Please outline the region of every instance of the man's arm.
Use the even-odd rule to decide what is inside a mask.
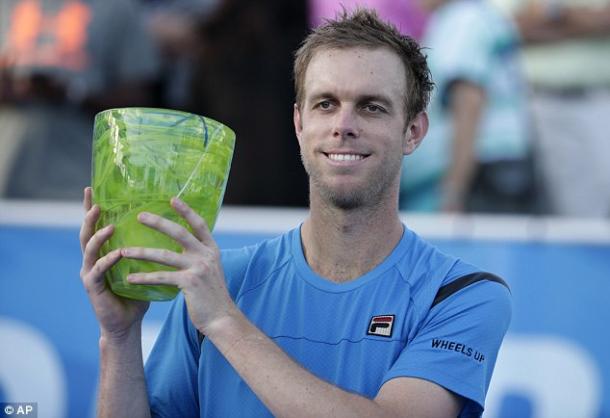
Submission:
[[[442,189],[442,210],[447,211],[455,211],[460,212],[465,209],[465,202],[476,168],[476,138],[485,103],[485,92],[483,88],[471,82],[461,80],[453,82],[448,88],[449,106],[447,111],[451,114],[452,124],[451,160],[449,169],[444,179]]]
[[[579,38],[596,38],[610,35],[610,5],[603,8],[597,8],[578,6],[563,6],[554,0],[534,3],[515,14],[514,18],[522,37],[526,43],[538,43],[551,42]]]
[[[438,385],[425,380],[405,377],[393,379],[384,384],[375,398],[371,399],[345,391],[320,379],[296,363],[271,340],[245,318],[240,311],[236,314],[220,319],[207,328],[207,336],[222,353],[248,385],[276,417],[365,417],[369,418],[414,417],[457,417],[463,403],[463,399]]]
[[[145,417],[150,417],[150,408],[146,391],[141,344],[141,323],[137,323],[125,336],[119,338],[103,336],[99,340],[100,356],[100,375],[97,417],[124,417],[128,418]]]
[[[203,220],[181,201],[174,199],[171,206],[190,224],[193,234],[178,224],[152,214],[140,214],[138,218],[142,223],[175,239],[184,248],[181,253],[149,248],[126,248],[121,251],[124,257],[152,261],[175,267],[178,271],[132,274],[127,278],[131,283],[144,284],[165,284],[178,286],[182,290],[191,321],[213,343],[273,414],[280,417],[320,416],[329,417],[445,417],[457,416],[462,405],[462,398],[431,382],[414,378],[396,378],[389,381],[382,387],[375,399],[369,399],[343,390],[318,378],[295,362],[246,318],[232,301],[227,291],[220,261],[220,253]]]
[[[92,206],[91,189],[86,188],[84,202],[86,213],[80,232],[80,240],[83,253],[83,264],[81,270],[81,277],[100,326],[100,375],[98,405],[98,417],[149,417],[150,413],[144,377],[141,344],[141,321],[149,305],[145,302],[128,300],[114,295],[107,286],[104,277],[104,273],[121,259],[120,251],[115,250],[100,258],[98,256],[102,244],[109,239],[114,228],[110,226],[95,232],[95,226],[100,214],[99,206]]]

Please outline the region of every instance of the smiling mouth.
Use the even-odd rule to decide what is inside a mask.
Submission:
[[[362,160],[368,156],[369,155],[355,154],[346,154],[328,153],[324,153],[330,160],[335,161],[357,161]]]

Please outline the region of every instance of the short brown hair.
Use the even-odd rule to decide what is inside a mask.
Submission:
[[[294,69],[294,80],[297,106],[301,107],[304,97],[304,81],[307,68],[312,58],[316,52],[326,49],[341,49],[359,47],[372,48],[388,48],[399,56],[405,67],[406,77],[405,108],[408,120],[427,108],[432,90],[434,85],[432,81],[426,58],[417,42],[409,36],[404,36],[392,25],[382,21],[374,10],[358,8],[350,14],[345,9],[333,20],[326,20],[325,23],[313,30],[305,39],[295,54]]]

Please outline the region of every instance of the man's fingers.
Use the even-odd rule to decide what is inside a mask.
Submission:
[[[91,209],[92,205],[92,188],[88,186],[84,189],[83,200],[83,205],[85,212],[89,211]]]
[[[113,250],[104,256],[98,259],[90,270],[82,278],[86,288],[94,291],[99,294],[105,287],[105,273],[121,259],[121,250]]]
[[[175,240],[185,249],[193,249],[198,247],[201,243],[187,229],[177,223],[164,218],[158,215],[146,212],[143,212],[138,215],[138,219],[141,223],[167,235]]]
[[[168,266],[183,269],[188,268],[189,265],[181,254],[165,249],[146,248],[136,247],[131,247],[121,249],[121,255],[126,258],[149,261],[154,262]]]
[[[88,242],[94,234],[95,230],[95,226],[100,214],[100,210],[99,206],[95,205],[87,211],[83,220],[79,234],[79,238],[81,246],[81,250],[83,253]]]
[[[142,273],[134,273],[127,276],[128,282],[132,284],[160,285],[176,286],[182,273],[180,272],[156,271],[158,272]]]
[[[86,272],[93,268],[96,262],[101,247],[108,239],[112,234],[114,230],[114,226],[110,225],[96,232],[93,236],[89,239],[84,248],[83,257],[83,268]]]
[[[207,245],[211,245],[215,243],[210,232],[206,221],[183,201],[177,197],[171,198],[171,205],[187,222],[191,227],[196,238],[203,243]]]

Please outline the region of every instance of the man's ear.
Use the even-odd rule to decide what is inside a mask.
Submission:
[[[403,155],[410,155],[420,144],[423,140],[428,130],[429,122],[427,112],[423,111],[415,116],[408,124],[403,141]]]
[[[301,135],[303,128],[301,116],[299,108],[296,102],[293,106],[293,120],[296,136],[300,144],[301,140]]]

